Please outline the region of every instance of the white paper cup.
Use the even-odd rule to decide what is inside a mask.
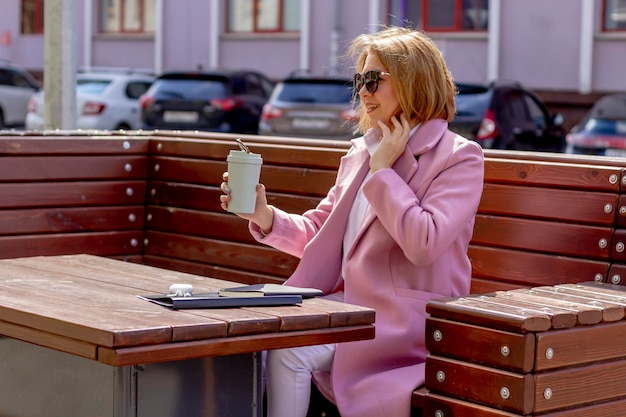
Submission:
[[[227,158],[228,166],[228,184],[231,190],[230,196],[230,200],[227,205],[227,211],[235,213],[239,213],[250,214],[254,212],[256,201],[256,187],[259,182],[262,160],[261,155],[238,150],[231,150]]]

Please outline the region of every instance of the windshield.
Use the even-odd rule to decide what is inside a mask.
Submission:
[[[111,82],[111,80],[107,80],[101,79],[100,80],[94,79],[78,79],[76,82],[76,92],[82,93],[101,94]]]
[[[342,104],[351,102],[353,92],[351,84],[339,83],[331,83],[289,82],[284,84],[277,98],[280,101],[294,102],[313,103]]]
[[[218,98],[223,98],[227,96],[227,86],[225,82],[213,80],[206,80],[180,79],[174,80],[171,79],[158,81],[158,85],[155,86],[155,96],[191,99],[196,99],[206,101]]]

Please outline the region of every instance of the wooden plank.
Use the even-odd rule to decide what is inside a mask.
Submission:
[[[206,210],[223,213],[224,212],[219,205],[219,197],[222,193],[218,186],[206,186],[194,184],[153,181],[148,181],[148,188],[147,205],[172,206],[190,209]],[[289,212],[300,214],[307,210],[315,207],[323,196],[301,196],[282,193],[276,193],[271,190],[267,190],[267,195],[268,203],[281,208]]]
[[[375,310],[370,308],[334,302],[318,297],[303,300],[303,307],[312,310],[318,310],[329,315],[330,320],[329,327],[335,327],[368,324],[374,323],[375,319]]]
[[[0,208],[67,207],[119,205],[131,205],[144,204],[145,200],[146,185],[145,181],[78,181],[76,182],[51,182],[29,183],[0,183],[0,194],[2,198],[0,202]]]
[[[477,417],[520,417],[521,415],[512,413],[457,399],[428,392],[425,396],[423,416],[434,417],[442,416]]]
[[[260,181],[265,185],[267,189],[276,192],[287,192],[293,194],[315,196],[325,195],[336,179],[336,171],[324,170],[305,167],[294,167],[273,165],[263,162]],[[150,176],[153,180],[188,183],[218,186],[222,183],[222,175],[227,169],[226,159],[219,161],[184,158],[164,157],[152,157],[149,164]]]
[[[611,193],[588,191],[582,193],[578,190],[495,184],[484,184],[479,210],[483,214],[503,214],[509,216],[514,216],[609,226],[615,223],[618,198],[618,193]]]
[[[145,234],[146,243],[144,247],[144,254],[169,257],[233,268],[258,272],[281,277],[288,277],[298,264],[299,259],[270,247],[231,242],[169,233],[165,233],[147,230]]]
[[[79,253],[86,253],[103,256],[132,255],[141,254],[142,248],[143,234],[141,230],[133,231],[117,231],[82,233],[73,233],[28,235],[0,236],[0,259],[46,255],[59,255]]]
[[[241,337],[221,338],[209,340],[162,344],[151,346],[140,346],[116,349],[98,348],[98,360],[103,363],[115,366],[124,366],[136,364],[163,362],[189,359],[210,356],[235,355],[235,354],[256,352],[264,350],[332,343],[339,343],[372,339],[375,333],[374,325],[364,325],[362,326],[338,327],[325,329],[245,336]]]
[[[119,136],[110,134],[104,134],[69,132],[64,132],[57,134],[46,133],[39,135],[29,131],[27,135],[11,136],[0,135],[0,155],[4,156],[27,155],[77,155],[138,154],[143,155],[147,153],[152,136],[130,135]]]
[[[279,137],[266,137],[241,135],[245,143],[249,144],[250,151],[261,154],[265,164],[272,164],[298,166],[336,170],[342,157],[350,146],[349,142],[343,141],[283,138]],[[158,133],[150,145],[150,152],[156,155],[214,159],[224,161],[231,149],[239,149],[235,140],[236,136],[231,135],[225,136],[210,133],[208,134],[200,134],[191,138],[187,137],[167,138]]]
[[[617,214],[617,224],[618,228],[626,228],[626,194],[620,194],[619,196]]]
[[[203,237],[250,244],[261,245],[252,236],[248,229],[248,221],[245,220],[231,213],[223,212],[219,213],[170,207],[148,206],[148,219],[147,223],[151,230],[163,232]]]
[[[520,374],[432,355],[426,358],[425,386],[430,392],[469,401],[515,413],[528,414],[533,411],[535,403],[535,383],[532,374]]]
[[[626,229],[615,229],[614,234],[612,248],[611,253],[611,257],[614,261],[624,263],[626,262]]]
[[[521,289],[508,292],[505,296],[518,297],[523,300],[527,299],[532,302],[545,303],[546,305],[557,306],[571,309],[577,312],[579,324],[594,324],[600,321],[610,322],[620,320],[624,318],[624,309],[622,306],[598,300],[594,300],[573,295],[564,294],[554,290],[553,287],[544,286],[546,287],[538,287],[528,290]],[[595,315],[599,315],[599,320],[596,321]]]
[[[612,263],[609,270],[607,277],[603,282],[611,284],[622,285],[622,286],[626,285],[626,263],[619,262],[621,263]]]
[[[596,324],[602,321],[603,317],[603,312],[601,307],[591,305],[591,306],[565,300],[566,299],[556,299],[548,296],[547,294],[537,293],[532,289],[518,289],[505,292],[497,292],[496,296],[506,299],[513,300],[518,300],[525,303],[534,305],[538,308],[547,307],[545,308],[556,307],[567,309],[575,315],[574,324],[579,324],[583,325]]]
[[[440,415],[446,416],[473,417],[519,417],[519,414],[514,414],[473,403],[430,393],[425,396],[424,416],[433,417]],[[626,399],[621,399],[612,401],[600,403],[540,414],[541,417],[623,417],[626,406]],[[540,416],[534,413],[527,416]],[[438,412],[444,414],[435,414]]]
[[[536,403],[534,411],[538,413],[584,405],[602,401],[624,398],[624,387],[626,383],[626,359],[592,364],[549,372],[543,372],[535,375],[536,383]]]
[[[142,229],[144,225],[144,205],[139,206],[78,207],[48,208],[5,210],[0,210],[0,235],[52,233],[75,231],[96,231]]]
[[[536,349],[535,372],[541,372],[548,370],[615,359],[624,358],[624,341],[626,337],[626,321],[622,320],[617,322],[600,324],[591,326],[580,326],[570,329],[545,332],[536,334],[537,344]]]
[[[531,186],[549,186],[557,188],[571,188],[587,190],[616,192],[620,192],[621,167],[614,167],[595,163],[591,164],[577,164],[565,159],[561,162],[543,161],[529,155],[530,160],[526,160],[485,158],[485,182],[514,183],[523,184]]]
[[[550,305],[544,302],[538,302],[529,298],[519,297],[508,297],[509,292],[497,292],[496,294],[475,296],[472,297],[483,302],[493,304],[505,310],[509,307],[526,310],[531,313],[547,315],[551,320],[551,328],[556,329],[567,328],[575,326],[579,320],[577,316],[578,311],[570,308],[564,308],[558,305]]]
[[[147,157],[143,155],[120,155],[108,156],[104,155],[72,156],[19,156],[15,155],[10,157],[3,157],[0,167],[0,181],[4,182],[11,181],[35,181],[62,180],[66,181],[73,180],[86,181],[91,179],[95,180],[130,179],[145,179],[147,172]]]
[[[471,244],[468,250],[468,254],[472,264],[472,277],[486,283],[481,291],[472,289],[473,293],[483,293],[498,290],[506,290],[518,287],[527,287],[545,285],[553,285],[567,283],[576,283],[584,281],[603,280],[607,277],[610,265],[609,260],[598,261],[585,258],[567,257],[562,255],[541,253]],[[479,285],[477,281],[473,285]]]
[[[426,347],[431,354],[462,360],[515,372],[526,373],[531,372],[534,366],[535,358],[535,333],[518,334],[460,322],[429,317],[426,321]]]
[[[433,316],[440,318],[454,320],[476,325],[495,328],[500,330],[521,333],[532,331],[544,331],[550,329],[551,325],[551,320],[549,316],[545,314],[538,314],[522,308],[507,307],[503,307],[470,298],[437,298],[429,301],[426,306],[426,311]]]
[[[1,335],[15,339],[38,344],[55,350],[67,353],[89,359],[97,360],[97,346],[93,344],[82,341],[53,334],[48,332],[10,323],[4,321],[0,321],[0,333]]]
[[[590,226],[541,220],[534,220],[500,216],[477,215],[472,239],[472,243],[488,246],[493,246],[547,253],[565,256],[582,257],[600,260],[609,259],[611,254],[612,229],[610,227]]]
[[[502,282],[496,280],[490,279],[484,279],[472,277],[470,290],[472,294],[488,294],[497,291],[507,291],[512,289],[523,288],[529,288],[531,287],[518,284],[513,284]]]

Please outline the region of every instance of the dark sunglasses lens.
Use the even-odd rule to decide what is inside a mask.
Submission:
[[[354,87],[356,94],[365,86],[368,92],[372,94],[376,92],[378,87],[378,73],[375,71],[370,71],[364,74],[357,73],[354,77]]]

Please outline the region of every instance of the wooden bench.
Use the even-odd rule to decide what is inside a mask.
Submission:
[[[218,207],[219,186],[229,150],[236,148],[234,136],[193,132],[101,133],[61,132],[42,135],[0,134],[0,191],[5,196],[0,206],[0,257],[11,257],[71,253],[88,253],[119,258],[165,268],[248,283],[284,281],[297,265],[297,259],[257,243],[249,235],[246,222]],[[472,262],[472,294],[587,281],[617,282],[626,278],[626,198],[622,193],[626,160],[506,151],[485,151],[485,187],[469,252]],[[261,180],[267,187],[269,202],[292,212],[302,212],[316,205],[332,185],[340,159],[350,143],[319,140],[298,140],[242,136],[253,152],[262,154],[264,162]],[[420,389],[413,395],[416,409],[423,403],[427,391]]]
[[[52,255],[87,252],[92,254],[141,261],[144,223],[148,138],[132,138],[106,136],[95,137],[78,134],[56,135],[3,135],[0,141],[0,239],[0,258],[9,258],[40,255]]]

